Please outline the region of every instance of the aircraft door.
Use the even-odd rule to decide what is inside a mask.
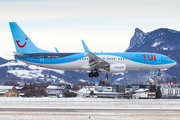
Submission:
[[[157,63],[161,63],[161,57],[159,56],[157,56]]]
[[[43,64],[44,62],[44,56],[40,56],[40,64]]]

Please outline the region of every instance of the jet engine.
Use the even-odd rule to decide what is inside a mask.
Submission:
[[[126,65],[121,63],[116,63],[118,64],[110,64],[110,66],[106,67],[105,70],[109,71],[111,73],[124,72],[126,71]]]

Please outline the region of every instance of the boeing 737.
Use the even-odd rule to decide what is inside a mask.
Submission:
[[[42,49],[38,48],[30,39],[21,29],[15,22],[11,22],[9,23],[13,38],[16,50],[16,52],[13,52],[16,60],[27,63],[27,64],[34,65],[47,68],[63,70],[81,70],[92,71],[89,73],[89,77],[97,77],[99,76],[99,72],[102,73],[113,73],[124,72],[127,70],[159,70],[159,71],[158,75],[161,76],[161,72],[159,72],[163,69],[166,69],[176,65],[176,62],[167,56],[161,54],[153,53],[148,53],[144,52],[140,53],[135,52],[115,53],[95,53],[91,52],[83,40],[82,41],[85,53],[60,53],[55,47],[56,53],[52,52]]]

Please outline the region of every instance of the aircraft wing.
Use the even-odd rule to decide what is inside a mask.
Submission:
[[[109,63],[105,61],[93,53],[89,53],[87,54],[89,58],[89,60],[90,70],[94,70],[103,69],[108,66],[109,66]]]
[[[101,58],[96,55],[90,51],[83,40],[82,41],[82,42],[85,52],[89,58],[89,66],[90,66],[89,70],[94,70],[103,69],[108,66],[109,66],[109,63],[105,61]]]

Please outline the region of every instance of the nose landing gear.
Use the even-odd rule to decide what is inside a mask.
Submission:
[[[158,73],[158,76],[161,76],[162,74],[163,73]]]
[[[160,69],[158,75],[159,76],[163,75],[162,74]]]

